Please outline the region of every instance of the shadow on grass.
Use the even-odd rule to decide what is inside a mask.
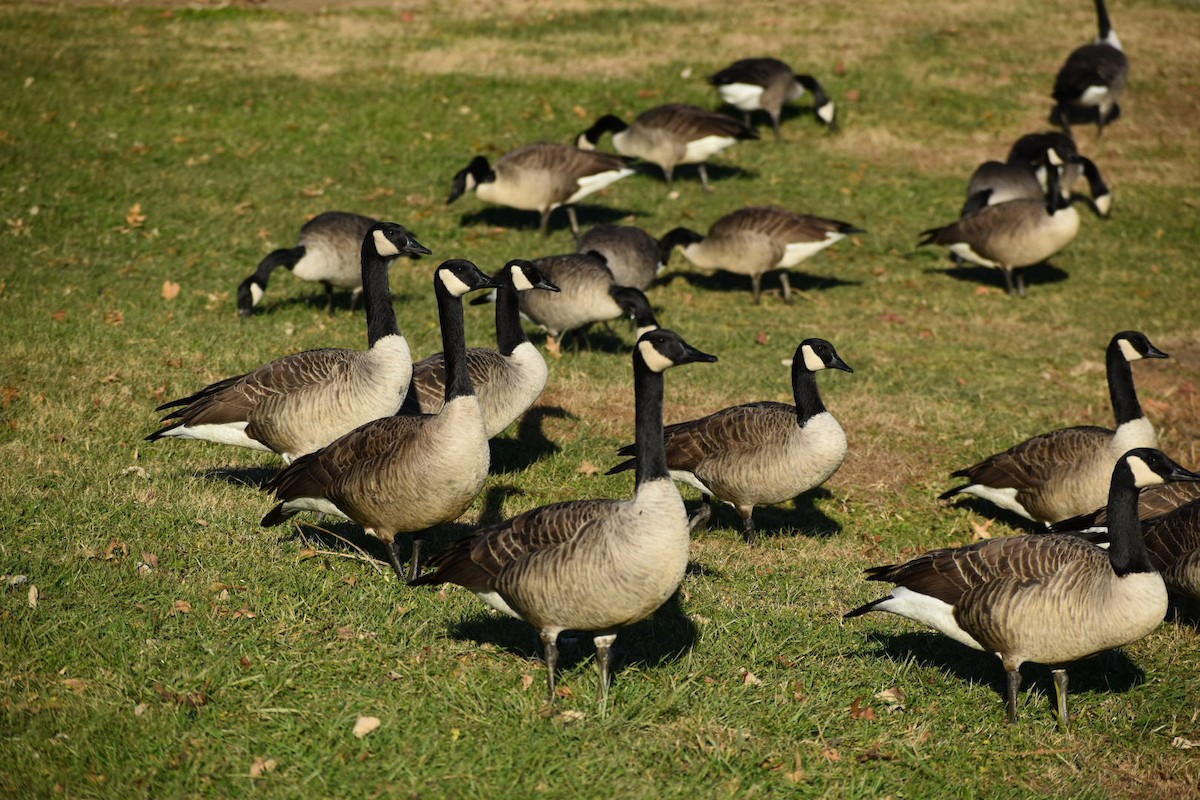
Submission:
[[[999,507],[986,500],[969,495],[958,495],[946,501],[940,501],[951,506],[964,508],[983,517],[1001,522],[1021,533],[1036,534],[1044,534],[1050,532],[1043,524],[1030,520],[1014,512]]]
[[[750,276],[719,270],[711,273],[690,271],[685,267],[660,275],[657,282],[666,286],[681,277],[692,287],[708,292],[744,293],[747,304],[752,304],[752,285]],[[788,274],[791,287],[794,293],[829,290],[837,287],[861,285],[861,281],[846,280],[836,277],[820,276],[789,269]],[[782,302],[782,291],[778,276],[779,270],[772,270],[764,274],[762,281],[762,296],[775,298]],[[793,298],[793,305],[798,301]]]
[[[495,438],[490,441],[491,473],[497,475],[523,471],[541,459],[559,452],[561,448],[545,436],[542,423],[548,418],[575,420],[575,416],[559,406],[534,406],[525,413],[519,421],[515,437]]]
[[[760,539],[790,536],[803,536],[822,539],[834,536],[841,532],[842,525],[824,513],[817,505],[816,501],[833,498],[832,492],[823,487],[818,487],[794,498],[792,509],[777,505],[756,506],[752,514],[756,536]],[[693,534],[703,534],[704,530],[720,527],[727,527],[742,533],[742,520],[732,506],[718,501],[714,506],[707,525],[696,529]]]
[[[935,667],[963,680],[988,685],[999,698],[997,705],[998,713],[1003,715],[1006,698],[1006,679],[1002,664],[995,655],[974,650],[935,633],[906,633],[893,635],[872,633],[867,636],[878,649],[864,655],[887,658],[895,662],[911,661],[921,667]],[[1144,683],[1146,673],[1118,649],[1113,649],[1066,665],[1069,678],[1068,708],[1074,716],[1071,698],[1086,693],[1124,693]],[[1021,668],[1023,693],[1034,687],[1041,693],[1043,706],[1053,712],[1055,708],[1055,696],[1050,666],[1026,662]]]
[[[465,227],[480,225],[510,229],[524,229],[537,230],[540,216],[537,211],[524,211],[503,206],[486,206],[478,210],[462,214],[459,219],[460,226]],[[598,224],[614,224],[631,215],[644,217],[646,212],[584,204],[575,204],[576,214],[581,231]],[[548,234],[564,231],[570,233],[569,219],[566,210],[556,209],[550,213],[548,224]],[[575,246],[573,237],[566,248],[559,252],[574,252]]]
[[[942,269],[933,268],[925,270],[927,274],[943,273],[957,280],[991,286],[1007,292],[1003,273],[997,268],[965,264]],[[1027,288],[1031,289],[1037,285],[1058,283],[1069,279],[1069,273],[1047,262],[1040,264],[1022,268],[1018,270],[1023,277]]]
[[[327,312],[332,319],[350,316],[360,320],[364,319],[363,304],[361,297],[352,308],[351,304],[352,292],[348,290],[335,290],[331,307],[330,296],[318,284],[315,291],[304,291],[315,284],[293,280],[279,287],[277,292],[273,291],[275,284],[273,280],[264,298],[248,317],[238,317],[243,321],[253,320],[255,317],[264,316],[289,308],[299,306],[314,311]],[[401,305],[418,298],[411,293],[393,291],[393,302]],[[400,268],[412,268],[414,263],[406,259]],[[434,262],[428,261],[431,271]]]
[[[236,485],[246,486],[253,489],[261,490],[263,486],[277,475],[282,468],[282,464],[276,466],[232,466],[210,469],[194,473],[194,477],[210,481],[218,481]]]
[[[657,165],[645,164],[640,167],[639,173],[662,184],[664,192],[675,190],[704,192],[699,172],[699,165],[679,165],[674,169],[672,182],[668,183],[662,170]],[[720,183],[731,180],[740,180],[753,181],[759,176],[755,171],[731,165],[709,162],[704,165],[711,186],[715,192]]]
[[[631,626],[619,629],[613,649],[615,655],[614,678],[627,666],[655,667],[678,660],[695,646],[698,638],[698,627],[682,612],[677,591],[650,617]],[[491,644],[520,657],[540,661],[542,657],[540,640],[537,631],[527,623],[506,616],[474,615],[450,627],[449,635],[456,640]],[[559,671],[566,672],[595,655],[591,632],[565,631],[559,637]]]

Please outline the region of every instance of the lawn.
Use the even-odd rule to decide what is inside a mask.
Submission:
[[[1121,118],[1103,133],[1077,127],[1079,149],[1098,163],[1116,196],[1110,220],[1082,213],[1077,240],[1030,276],[1027,298],[1009,298],[998,271],[955,269],[943,250],[915,247],[919,231],[954,220],[971,169],[1047,123],[1054,74],[1070,50],[1095,35],[1090,3],[982,2],[741,3],[683,2],[320,3],[8,3],[0,6],[0,314],[0,759],[0,790],[13,797],[766,797],[1184,797],[1200,783],[1200,637],[1195,614],[1168,620],[1145,639],[1071,668],[1072,731],[1057,730],[1049,669],[1027,665],[1018,726],[1005,725],[1001,664],[891,615],[841,622],[841,614],[884,591],[860,578],[864,567],[1027,528],[983,503],[939,504],[950,472],[1036,433],[1071,424],[1112,425],[1102,354],[1116,330],[1140,329],[1172,357],[1133,366],[1140,397],[1169,455],[1200,467],[1200,134],[1200,9],[1192,2],[1115,1],[1110,10],[1133,67]],[[650,168],[583,202],[581,223],[630,222],[659,235],[681,224],[699,230],[740,205],[773,203],[866,228],[793,271],[794,304],[784,305],[772,275],[760,306],[751,304],[748,278],[697,272],[678,253],[649,295],[663,323],[721,361],[668,372],[665,417],[674,422],[742,401],[791,399],[785,360],[806,336],[829,339],[855,371],[819,375],[824,400],[848,432],[850,456],[826,486],[785,505],[758,509],[759,545],[748,548],[729,508],[693,538],[692,565],[678,594],[652,618],[623,632],[608,712],[598,713],[590,638],[566,642],[558,705],[546,709],[538,637],[527,625],[493,615],[467,591],[405,588],[357,526],[308,516],[300,526],[259,527],[272,501],[257,489],[279,466],[268,454],[193,442],[147,442],[159,404],[297,349],[365,346],[363,314],[280,271],[254,317],[237,318],[234,290],[269,250],[292,246],[301,223],[324,210],[347,210],[403,222],[435,255],[391,269],[399,323],[418,356],[440,349],[430,274],[442,258],[468,258],[483,268],[574,249],[564,213],[541,238],[535,214],[488,206],[470,194],[447,206],[451,177],[478,153],[492,158],[529,141],[569,142],[603,113],[630,117],[665,101],[719,107],[706,76],[740,57],[769,54],[817,76],[840,108],[841,133],[828,134],[799,103],[785,119],[782,144],[765,134],[712,160],[712,193],[684,166],[670,187]],[[493,444],[493,478],[468,514],[430,535],[429,552],[490,521],[558,499],[629,496],[633,474],[604,475],[633,433],[629,329],[618,322],[554,359],[541,404]],[[491,308],[467,307],[470,342],[492,342]],[[358,718],[377,717],[379,728],[357,738]]]

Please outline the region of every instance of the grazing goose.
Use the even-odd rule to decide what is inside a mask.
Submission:
[[[819,395],[815,373],[828,368],[853,372],[827,340],[811,338],[800,343],[792,362],[792,384],[795,406],[766,400],[726,408],[704,417],[668,426],[664,432],[668,465],[672,478],[697,488],[707,501],[692,525],[706,522],[714,497],[734,505],[742,520],[745,540],[752,544],[756,535],[752,516],[755,505],[782,503],[824,483],[841,465],[848,449],[845,434],[837,420],[827,411]],[[634,456],[609,470],[611,475],[637,466],[636,445],[621,448],[619,455]]]
[[[1046,190],[1039,182],[1036,172],[1026,165],[1005,163],[996,161],[987,161],[980,165],[969,179],[966,193],[967,198],[960,212],[960,219],[984,207],[1019,199],[1033,199],[1040,200],[1044,197]]]
[[[1128,81],[1129,64],[1118,37],[1112,26],[1103,0],[1095,0],[1099,32],[1093,42],[1075,49],[1068,57],[1056,77],[1052,95],[1056,104],[1051,113],[1050,122],[1061,126],[1069,134],[1071,122],[1096,121],[1098,136],[1106,124],[1118,118],[1120,111],[1118,101]]]
[[[536,508],[504,522],[483,528],[435,556],[426,575],[413,585],[458,584],[477,594],[488,606],[535,626],[545,649],[549,703],[554,703],[558,636],[563,630],[593,631],[599,675],[598,702],[604,706],[612,660],[611,647],[620,628],[647,618],[675,592],[684,576],[689,554],[689,526],[682,499],[668,472],[662,438],[663,371],[689,362],[715,362],[716,358],[694,349],[673,331],[658,329],[642,335],[633,351],[634,393],[638,463],[635,494],[631,500],[597,499],[569,501]]]
[[[1059,171],[1056,167],[1048,172],[1049,187],[1044,197],[1019,199],[981,207],[949,225],[923,231],[918,246],[936,244],[948,247],[952,253],[962,259],[978,265],[1001,269],[1009,295],[1025,296],[1024,276],[1017,269],[1041,263],[1062,249],[1073,240],[1079,230],[1079,215],[1060,191]]]
[[[472,388],[467,364],[462,296],[470,291],[501,286],[468,261],[456,259],[445,262],[433,273],[447,374],[443,408],[436,414],[399,414],[374,420],[347,433],[320,450],[298,459],[264,487],[280,502],[261,520],[264,527],[276,526],[301,511],[315,511],[352,519],[386,545],[389,559],[398,577],[405,579],[396,538],[398,533],[412,533],[413,547],[407,579],[416,578],[420,568],[420,546],[425,530],[458,517],[468,508],[483,487],[489,468],[489,450],[481,406]]]
[[[1099,169],[1092,161],[1080,154],[1071,136],[1055,131],[1024,135],[1014,143],[1007,157],[1007,163],[1012,165],[1023,164],[1034,170],[1043,191],[1048,190],[1048,172],[1053,158],[1059,158],[1063,163],[1060,179],[1060,189],[1070,196],[1081,177],[1088,180],[1091,207],[1099,216],[1106,217],[1111,213],[1112,194]]]
[[[402,403],[411,377],[412,362],[408,343],[399,330],[389,288],[388,266],[399,255],[431,254],[403,227],[392,222],[374,223],[360,244],[369,349],[365,351],[329,348],[305,351],[276,359],[248,373],[220,380],[192,395],[163,404],[157,410],[176,409],[162,419],[171,423],[146,437],[149,442],[168,437],[203,440],[280,453],[285,463],[322,447],[365,422],[394,413]]]
[[[522,210],[534,210],[540,213],[540,232],[547,234],[550,214],[557,207],[566,206],[573,234],[578,238],[579,228],[573,204],[635,172],[624,159],[615,155],[588,151],[565,145],[550,143],[539,143],[520,147],[505,154],[492,166],[484,156],[476,156],[468,166],[455,175],[452,190],[447,203],[452,203],[465,192],[473,190],[481,200]]]
[[[932,551],[903,564],[868,568],[867,579],[896,583],[890,595],[859,607],[844,615],[851,618],[875,610],[891,612],[929,626],[974,649],[996,653],[1006,670],[1008,723],[1017,721],[1017,695],[1021,681],[1019,667],[1027,661],[1052,665],[1060,725],[1066,730],[1069,720],[1066,704],[1067,678],[1064,664],[1140,639],[1154,629],[1164,617],[1168,602],[1163,580],[1150,561],[1136,514],[1137,489],[1169,480],[1200,481],[1200,475],[1188,471],[1155,449],[1137,448],[1119,458],[1112,471],[1107,508],[1112,523],[1112,546],[1106,551],[1075,536],[1058,534],[1013,536],[982,541],[970,546]]]
[[[749,127],[751,112],[762,109],[769,115],[777,141],[781,139],[780,120],[783,104],[802,98],[806,90],[812,93],[814,113],[819,121],[827,125],[831,131],[837,131],[836,108],[818,81],[810,75],[795,74],[789,65],[780,60],[772,58],[753,58],[738,61],[711,76],[709,81],[717,90],[722,100],[743,112],[745,123]]]
[[[560,293],[522,293],[519,298],[521,312],[533,322],[544,327],[553,339],[560,341],[568,331],[586,327],[596,322],[605,322],[621,317],[632,317],[640,335],[658,324],[649,301],[641,291],[632,287],[618,286],[602,255],[594,252],[549,256],[537,259],[533,262],[547,278],[560,287]]]
[[[683,227],[670,231],[663,239],[665,245],[681,245],[685,257],[695,266],[707,269],[719,269],[751,276],[753,299],[756,304],[760,302],[762,274],[779,269],[784,301],[791,303],[791,288],[786,270],[796,266],[818,252],[852,234],[866,232],[848,223],[790,211],[772,206],[753,206],[740,209],[718,219],[704,236]]]
[[[696,163],[704,189],[711,190],[704,161],[742,140],[759,138],[753,130],[725,115],[687,104],[668,104],[644,111],[630,125],[613,115],[606,115],[597,120],[594,125],[577,137],[576,145],[583,150],[594,150],[605,133],[611,133],[614,148],[622,155],[654,163],[662,169],[667,183],[671,183],[675,165]]]
[[[501,272],[502,288],[497,291],[495,315],[498,350],[469,348],[466,355],[470,380],[482,406],[488,439],[498,435],[531,406],[541,394],[548,376],[547,365],[540,353],[528,340],[521,325],[518,302],[518,294],[535,289],[558,292],[559,288],[551,282],[528,260],[511,260]],[[412,381],[403,408],[408,413],[436,414],[441,410],[445,398],[446,369],[444,353],[439,353],[414,363]]]
[[[1155,431],[1144,415],[1135,390],[1131,362],[1145,358],[1168,358],[1167,354],[1155,347],[1144,334],[1136,331],[1122,331],[1113,336],[1106,350],[1106,367],[1108,387],[1116,422],[1116,430],[1093,426],[1079,426],[1060,429],[1036,436],[967,468],[954,472],[953,477],[965,477],[968,482],[944,492],[939,499],[948,499],[960,494],[974,495],[1031,520],[1051,524],[1097,508],[1105,502],[1109,472],[1121,454],[1136,447],[1158,447]]]
[[[670,259],[671,249],[650,234],[638,227],[611,225],[596,225],[584,233],[577,243],[577,253],[596,252],[604,257],[617,285],[634,287],[643,291],[647,290]]]
[[[328,211],[315,216],[301,227],[296,247],[274,250],[261,261],[253,274],[240,283],[237,292],[238,314],[243,317],[251,315],[265,293],[271,273],[278,267],[287,267],[297,279],[322,283],[328,295],[330,313],[334,308],[333,293],[335,288],[352,290],[352,309],[363,290],[363,279],[359,253],[364,237],[378,221],[372,218],[348,212]]]

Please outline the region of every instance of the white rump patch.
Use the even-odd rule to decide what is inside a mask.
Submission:
[[[660,373],[675,365],[673,361],[662,354],[649,342],[643,341],[638,341],[638,350],[644,362],[653,372]]]
[[[961,493],[969,494],[986,500],[1002,508],[1012,511],[1029,520],[1036,521],[1032,516],[1016,499],[1019,490],[1012,488],[996,488],[980,484],[972,484],[962,489]]]
[[[886,611],[915,621],[937,630],[958,642],[978,650],[985,650],[977,641],[959,626],[954,616],[954,609],[951,605],[931,596],[919,593],[902,586],[897,586],[892,591],[890,597],[875,605],[874,609]]]
[[[193,426],[181,426],[166,432],[163,436],[198,440],[259,450],[268,452],[272,452],[266,445],[246,435],[244,431],[248,424],[245,420],[219,424],[205,424]]]
[[[522,616],[511,608],[497,592],[493,591],[475,591],[474,593],[487,605],[492,608],[516,619],[523,620]]]
[[[616,170],[611,170],[579,178],[577,182],[579,189],[566,200],[567,204],[576,202],[589,195],[605,188],[616,181],[633,174],[635,170],[628,168],[623,168]]]
[[[443,269],[438,272],[439,278],[444,286],[453,297],[462,297],[472,289],[449,269]]]
[[[999,263],[986,258],[975,252],[969,244],[964,242],[957,242],[950,245],[948,249],[953,253],[965,260],[982,266],[993,267],[1001,267]]]
[[[738,140],[734,137],[710,135],[687,143],[684,155],[680,163],[696,163],[705,161],[710,157],[735,144]]]
[[[292,514],[302,511],[311,511],[347,519],[347,515],[343,512],[332,502],[325,498],[313,497],[302,497],[287,501],[283,505],[285,511]]]
[[[765,87],[759,85],[742,83],[732,83],[719,86],[717,90],[719,95],[723,101],[743,111],[753,111],[761,108],[760,99]]]
[[[511,269],[511,276],[514,287],[517,291],[528,291],[535,288],[526,275],[523,269],[519,266],[513,266]]]
[[[373,232],[375,248],[379,255],[385,257],[399,256],[400,250],[391,240],[389,240],[382,230],[376,230]]]
[[[713,491],[705,485],[690,471],[678,470],[669,470],[670,476],[676,481],[694,487],[706,496],[714,496]]]
[[[783,256],[775,266],[785,268],[796,266],[809,258],[816,253],[845,238],[844,234],[829,231],[821,240],[801,242],[793,242],[786,245]]]
[[[1079,104],[1087,106],[1097,106],[1104,105],[1110,101],[1110,88],[1104,85],[1093,85],[1086,88],[1081,95],[1079,100]]]

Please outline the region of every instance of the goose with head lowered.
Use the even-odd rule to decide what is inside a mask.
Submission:
[[[965,547],[932,551],[903,564],[868,568],[867,579],[897,584],[888,596],[856,608],[844,616],[855,617],[874,610],[890,612],[927,625],[969,647],[998,655],[1006,671],[1008,722],[1016,723],[1021,664],[1029,661],[1052,666],[1060,726],[1068,728],[1066,664],[1143,638],[1161,622],[1167,609],[1167,594],[1163,579],[1149,559],[1136,512],[1138,489],[1168,481],[1200,481],[1199,477],[1152,448],[1136,448],[1121,456],[1112,469],[1107,505],[1113,542],[1106,551],[1076,536],[1061,534],[1022,535],[987,540]]]
[[[388,281],[388,264],[400,255],[431,254],[405,227],[388,221],[373,224],[360,243],[362,277],[369,349],[365,351],[329,348],[305,351],[276,359],[248,373],[223,379],[192,395],[163,404],[157,410],[175,409],[162,419],[169,424],[146,437],[149,442],[164,438],[196,439],[278,453],[287,462],[318,449],[365,422],[394,413],[401,405],[411,378],[412,364],[410,349],[397,324]]]
[[[707,501],[692,525],[705,523],[714,497],[734,506],[742,520],[744,537],[748,543],[754,542],[755,531],[752,514],[755,506],[785,502],[822,484],[840,467],[848,450],[844,430],[824,405],[817,390],[816,373],[827,368],[853,372],[827,340],[810,337],[799,344],[792,362],[792,386],[795,404],[761,401],[729,407],[701,418],[666,426],[664,433],[668,467],[673,478],[698,489]],[[609,475],[639,466],[635,445],[622,448],[619,455],[634,456],[609,470]]]
[[[466,192],[474,191],[481,200],[517,209],[538,211],[540,215],[540,232],[547,235],[550,215],[555,208],[566,206],[572,233],[579,236],[579,225],[573,204],[623,178],[636,172],[625,159],[617,155],[594,152],[556,143],[536,143],[513,149],[491,165],[484,156],[477,156],[462,170],[455,175],[448,205]]]
[[[812,94],[814,113],[819,121],[828,126],[831,131],[837,131],[836,106],[827,96],[821,84],[811,75],[795,73],[787,63],[775,58],[751,58],[738,61],[712,75],[709,79],[723,101],[743,111],[745,124],[749,127],[751,112],[761,109],[769,115],[776,141],[781,141],[780,120],[784,104],[800,99],[806,91]]]
[[[848,223],[796,212],[772,206],[752,206],[739,209],[718,219],[704,236],[685,227],[675,228],[664,237],[664,246],[680,246],[685,257],[695,266],[705,269],[720,269],[751,277],[754,304],[760,303],[762,275],[779,269],[784,302],[791,303],[791,289],[787,270],[798,265],[822,250],[852,234],[866,232]]]
[[[401,564],[397,535],[411,533],[413,544],[407,579],[415,578],[420,568],[420,546],[425,530],[459,517],[480,493],[487,476],[490,458],[483,411],[471,385],[466,353],[462,296],[470,291],[501,286],[468,261],[454,258],[437,267],[433,278],[446,363],[446,381],[443,406],[437,414],[398,414],[365,423],[320,449],[293,462],[264,487],[280,502],[261,520],[264,527],[278,525],[301,511],[314,511],[351,519],[385,544],[390,563],[402,581],[405,577]]]
[[[1046,131],[1023,135],[1011,147],[1006,160],[1009,165],[1023,165],[1033,170],[1044,193],[1048,186],[1048,175],[1053,166],[1053,159],[1061,160],[1060,187],[1066,197],[1071,197],[1081,177],[1087,179],[1090,197],[1088,199],[1093,211],[1102,217],[1110,216],[1113,199],[1112,193],[1096,164],[1090,159],[1080,153],[1076,144],[1071,136],[1058,131]]]
[[[1158,446],[1154,428],[1144,415],[1134,385],[1131,363],[1146,358],[1168,358],[1142,332],[1122,330],[1112,337],[1106,351],[1106,367],[1108,387],[1116,422],[1116,430],[1095,426],[1078,426],[1054,430],[1029,439],[951,475],[968,481],[943,493],[939,499],[949,499],[962,494],[979,497],[1032,521],[1051,524],[1094,509],[1104,504],[1112,466],[1123,453],[1133,448]]]
[[[509,262],[501,271],[499,278],[503,285],[497,292],[495,315],[498,350],[469,348],[466,355],[471,384],[483,409],[487,436],[491,438],[503,431],[535,402],[545,387],[548,371],[545,360],[528,339],[521,325],[518,297],[520,293],[533,290],[558,292],[559,288],[550,281],[529,261],[517,259]],[[444,353],[439,353],[414,363],[412,381],[402,409],[409,413],[437,414],[444,405],[446,381],[446,361]]]
[[[1025,296],[1025,281],[1021,268],[1042,263],[1065,247],[1075,238],[1079,228],[1079,214],[1060,190],[1060,159],[1055,158],[1055,168],[1048,172],[1049,185],[1045,195],[1037,198],[1022,198],[980,207],[948,225],[923,231],[918,246],[933,244],[946,246],[953,254],[964,260],[981,266],[997,268],[1002,272],[1008,293],[1015,296]]]
[[[594,150],[605,133],[611,133],[614,148],[622,155],[640,159],[656,165],[662,169],[666,182],[671,183],[675,166],[682,164],[696,164],[704,190],[711,190],[705,163],[709,158],[743,140],[759,138],[753,130],[728,116],[687,104],[667,104],[644,111],[628,124],[615,115],[604,115],[577,137],[576,144],[581,149]]]
[[[334,289],[351,289],[351,309],[364,290],[360,254],[363,239],[378,220],[350,212],[326,211],[309,220],[301,227],[296,247],[273,250],[259,264],[255,271],[240,284],[237,291],[238,314],[243,317],[251,315],[264,296],[271,273],[279,267],[285,267],[299,280],[321,283],[327,291],[330,313],[334,307]]]
[[[592,631],[599,673],[598,703],[604,706],[612,660],[611,648],[619,629],[647,618],[675,592],[684,577],[689,555],[689,528],[683,501],[669,474],[662,440],[663,374],[670,367],[693,362],[714,362],[716,358],[694,349],[673,331],[658,329],[642,335],[633,351],[634,393],[638,465],[633,499],[592,499],[563,502],[536,508],[509,520],[483,528],[433,557],[428,573],[413,585],[457,584],[477,594],[488,606],[535,626],[544,645],[550,703],[554,703],[558,635],[565,630]]]
[[[1096,122],[1098,135],[1106,125],[1120,116],[1119,100],[1128,81],[1130,65],[1108,15],[1104,0],[1095,0],[1099,32],[1093,42],[1076,48],[1068,57],[1056,76],[1052,96],[1056,104],[1050,115],[1051,122],[1060,126],[1069,133],[1072,122]]]
[[[672,249],[641,228],[629,225],[605,225],[593,226],[581,236],[577,243],[577,253],[593,252],[602,255],[617,285],[632,287],[644,291],[648,289],[669,260]]]

